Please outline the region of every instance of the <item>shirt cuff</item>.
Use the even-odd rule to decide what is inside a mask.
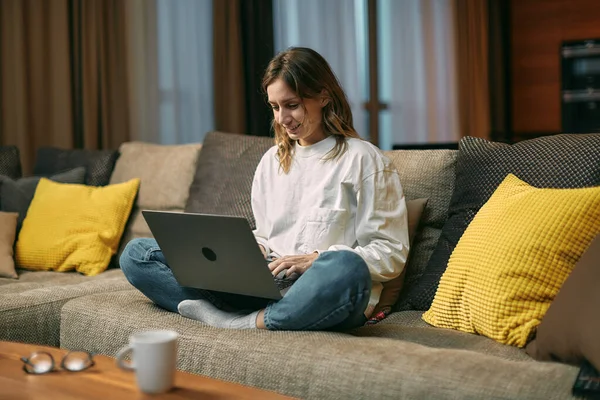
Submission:
[[[258,244],[264,247],[265,248],[265,252],[268,256],[271,252],[271,250],[269,246],[268,245],[267,241],[263,239],[256,238]]]

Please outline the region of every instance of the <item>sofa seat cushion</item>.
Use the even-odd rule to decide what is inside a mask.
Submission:
[[[65,302],[76,297],[101,292],[130,289],[131,285],[127,281],[120,270],[110,270],[94,277],[87,277],[77,273],[62,273],[46,271],[29,271],[17,269],[19,279],[0,278],[0,340],[14,341],[59,346],[60,311]]]
[[[572,384],[578,372],[576,368],[556,363],[511,360],[473,351],[431,347],[409,341],[385,337],[357,337],[349,334],[324,332],[274,332],[259,330],[234,330],[214,328],[160,309],[135,289],[117,292],[92,295],[71,300],[62,308],[61,327],[61,347],[69,349],[82,349],[112,356],[128,342],[128,336],[137,331],[152,329],[173,329],[180,334],[178,367],[190,372],[270,390],[301,398],[329,399],[366,398],[479,399],[485,398],[504,399],[569,399]],[[392,327],[400,336],[403,326],[395,323],[405,315],[395,314],[383,323],[365,329]],[[418,318],[416,314],[408,319],[412,321]]]
[[[381,337],[402,340],[437,348],[450,349],[464,349],[508,360],[535,362],[524,350],[513,346],[504,345],[484,336],[466,333],[454,330],[433,327],[422,320],[423,311],[405,311],[393,313],[377,325],[362,327],[352,331],[353,335],[364,337]]]

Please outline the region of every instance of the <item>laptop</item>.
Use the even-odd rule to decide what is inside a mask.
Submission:
[[[232,293],[276,300],[281,299],[292,283],[285,279],[275,279],[268,267],[268,262],[262,254],[247,220],[242,217],[166,211],[142,210],[143,215],[179,285],[214,291]]]

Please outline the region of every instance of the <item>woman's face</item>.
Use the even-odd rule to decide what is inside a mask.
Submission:
[[[297,140],[301,146],[311,145],[320,141],[326,137],[322,128],[322,108],[325,103],[320,99],[299,98],[282,79],[277,79],[267,87],[268,101],[273,110],[275,122],[284,127],[289,137],[293,140]]]

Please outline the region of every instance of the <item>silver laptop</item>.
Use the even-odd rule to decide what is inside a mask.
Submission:
[[[142,213],[165,257],[176,279],[180,285],[208,290],[246,295],[277,300],[281,299],[287,289],[280,290],[277,286],[257,243],[247,220],[241,217],[162,211],[143,210]]]

